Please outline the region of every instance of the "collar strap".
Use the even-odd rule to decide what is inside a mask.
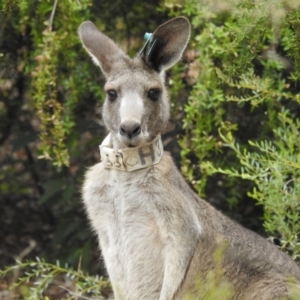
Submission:
[[[111,134],[109,134],[104,140],[100,146],[99,145],[100,151],[101,160],[106,168],[109,168],[126,171],[133,171],[139,169],[146,168],[155,164],[159,163],[163,155],[163,146],[160,134],[152,141],[143,145],[143,146],[131,148],[113,149],[112,147]]]

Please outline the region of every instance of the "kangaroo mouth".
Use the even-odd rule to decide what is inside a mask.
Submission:
[[[135,139],[129,138],[131,139],[127,138],[120,138],[119,140],[123,146],[123,147],[128,148],[134,148],[139,146],[144,143],[143,142],[143,141],[138,138],[133,138]]]
[[[142,134],[140,135],[132,138],[128,138],[123,136],[118,136],[118,139],[121,144],[124,148],[134,148],[143,146],[144,144],[149,142],[152,139],[149,139],[149,137]]]
[[[139,146],[139,143],[136,143],[138,144],[131,142],[133,141],[126,141],[128,142],[121,141],[123,145],[124,148],[134,148]]]

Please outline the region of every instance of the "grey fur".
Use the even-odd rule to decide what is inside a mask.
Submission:
[[[227,218],[205,201],[197,197],[185,182],[175,166],[169,154],[165,152],[159,165],[131,172],[126,172],[105,168],[101,162],[88,170],[83,187],[83,199],[91,224],[99,239],[100,246],[114,291],[116,300],[178,300],[183,298],[186,292],[194,293],[195,299],[202,299],[206,291],[197,289],[196,281],[205,278],[207,272],[214,269],[214,253],[220,246],[224,249],[221,261],[224,277],[234,289],[232,299],[256,300],[289,299],[292,288],[300,292],[300,270],[292,259],[280,251],[271,243]],[[116,91],[117,97],[113,101],[106,99],[103,108],[103,119],[108,130],[112,135],[114,148],[138,146],[151,140],[162,131],[169,118],[169,104],[164,81],[164,70],[179,61],[189,39],[190,25],[186,18],[180,17],[171,20],[158,28],[152,36],[158,40],[153,56],[149,59],[143,55],[132,60],[122,52],[110,38],[99,32],[91,22],[84,22],[79,29],[79,34],[85,48],[101,68],[107,79],[105,91]],[[120,134],[121,125],[140,124],[141,133],[131,138]],[[151,89],[160,90],[160,95],[158,101],[151,101],[148,94]]]

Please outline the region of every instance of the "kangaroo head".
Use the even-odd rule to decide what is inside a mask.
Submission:
[[[82,23],[79,28],[79,35],[84,47],[91,56],[95,63],[99,65],[107,80],[105,86],[106,98],[103,107],[103,120],[112,137],[114,148],[135,147],[150,141],[162,131],[168,120],[169,116],[169,104],[167,92],[164,83],[164,71],[172,66],[180,59],[189,39],[190,31],[190,25],[187,19],[183,17],[177,17],[159,26],[152,35],[144,50],[134,59],[129,58],[111,39],[99,31],[92,22],[88,21]]]

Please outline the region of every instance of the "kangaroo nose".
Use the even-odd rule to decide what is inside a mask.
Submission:
[[[132,138],[139,135],[141,132],[141,127],[139,123],[132,121],[126,121],[121,124],[119,131],[122,136],[125,136],[131,139]]]

